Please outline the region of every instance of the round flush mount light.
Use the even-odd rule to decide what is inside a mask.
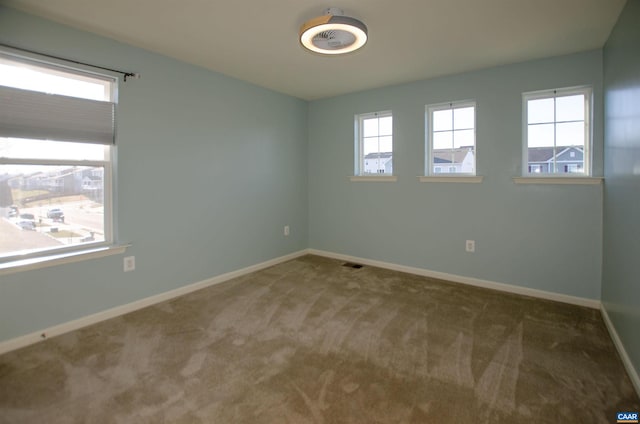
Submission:
[[[357,19],[349,17],[343,15],[343,10],[336,8],[326,8],[322,16],[317,17],[308,21],[301,26],[299,34],[300,43],[309,50],[320,54],[335,55],[352,52],[362,47],[367,41],[368,37],[368,33],[366,25]]]

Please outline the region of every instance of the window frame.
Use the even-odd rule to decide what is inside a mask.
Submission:
[[[477,102],[473,99],[466,99],[468,100],[453,101],[431,104],[425,106],[425,152],[424,173],[425,177],[450,177],[454,178],[477,177],[477,171]],[[437,165],[441,168],[440,172],[435,172],[436,163],[432,161],[434,157],[433,148],[434,139],[433,122],[433,113],[442,110],[453,110],[468,107],[473,107],[473,130],[474,152],[474,173],[462,172],[451,172],[452,166],[445,164]],[[455,130],[452,123],[452,127],[451,131],[455,134]]]
[[[522,93],[522,154],[521,163],[522,169],[521,178],[549,179],[560,178],[593,178],[592,162],[593,140],[593,86],[576,86],[574,87],[556,88]],[[565,172],[550,172],[545,174],[529,172],[529,156],[528,131],[529,127],[528,114],[528,102],[531,100],[547,99],[552,98],[555,106],[555,99],[559,97],[573,96],[571,95],[585,95],[584,106],[584,137],[583,166],[584,172],[579,173]],[[553,148],[556,156],[557,150],[555,126],[559,123],[563,122],[556,119],[556,109],[554,106],[554,143]],[[561,146],[564,147],[580,147],[578,146]]]
[[[115,142],[110,143],[102,143],[87,141],[86,144],[98,144],[104,147],[103,159],[44,159],[35,157],[19,158],[0,157],[0,165],[68,166],[73,167],[94,167],[103,169],[103,225],[104,241],[92,241],[76,244],[11,251],[0,257],[0,275],[58,264],[75,262],[84,258],[93,258],[123,253],[127,246],[123,245],[116,245],[116,233],[115,192],[117,148]],[[1,48],[0,53],[6,60],[24,65],[25,69],[38,69],[54,75],[63,75],[78,81],[103,81],[105,86],[106,101],[112,102],[115,109],[114,120],[116,120],[118,104],[119,76],[102,71],[98,72],[85,65],[70,64],[62,60],[54,60],[47,58],[42,58],[35,54],[28,54],[8,48]],[[38,140],[53,143],[64,142],[60,140]],[[72,143],[85,144],[80,141],[72,141]],[[117,134],[116,127],[114,129],[114,140]]]
[[[376,118],[378,119],[388,117],[392,118],[391,136],[392,150],[392,156],[393,154],[394,146],[394,127],[395,123],[393,118],[393,114],[392,110],[385,110],[383,111],[373,112],[360,114],[356,114],[354,120],[355,145],[354,154],[354,176],[360,178],[367,178],[376,179],[394,177],[394,173],[388,173],[366,174],[365,169],[364,140],[364,121],[368,119]],[[379,133],[377,137],[381,137]],[[393,157],[391,159],[393,162]]]

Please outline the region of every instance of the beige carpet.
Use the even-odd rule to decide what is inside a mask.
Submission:
[[[614,423],[616,411],[640,411],[640,404],[597,310],[463,286],[370,267],[359,269],[344,267],[341,262],[310,255],[183,297],[0,356],[0,423],[481,423]]]

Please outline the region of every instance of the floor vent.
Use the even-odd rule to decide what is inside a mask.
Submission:
[[[363,265],[354,263],[346,262],[348,263],[345,263],[341,266],[357,269],[363,268]]]

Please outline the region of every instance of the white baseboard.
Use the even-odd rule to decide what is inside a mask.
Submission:
[[[305,255],[310,254],[413,274],[512,293],[519,294],[593,308],[600,309],[606,326],[619,353],[636,391],[640,396],[640,377],[633,365],[606,310],[600,301],[495,282],[401,265],[314,249],[305,249],[244,268],[149,297],[87,316],[15,338],[0,342],[0,354],[31,345],[46,339],[72,331],[112,318],[116,317],[159,303],[217,284],[267,268]]]
[[[214,285],[291,260],[307,254],[307,250],[302,250],[297,252],[276,258],[238,270],[227,273],[205,280],[132,302],[74,320],[1,342],[0,343],[0,354],[21,348],[44,340],[59,335],[85,327],[108,319],[116,317],[165,301]]]
[[[610,335],[618,351],[636,392],[640,395],[640,377],[625,349],[623,344],[604,306],[601,301],[522,287],[462,276],[395,264],[313,249],[307,249],[305,253],[351,262],[393,270],[423,276],[507,292],[562,302],[596,309],[600,309],[604,321]]]
[[[0,354],[21,348],[58,335],[72,331],[112,318],[187,294],[200,289],[224,282],[307,254],[311,254],[393,270],[480,287],[552,300],[599,309],[601,305],[599,301],[495,282],[390,263],[362,258],[314,249],[305,249],[293,253],[185,286],[100,312],[8,340],[0,342]]]
[[[307,253],[341,260],[403,272],[428,277],[450,281],[474,286],[550,300],[597,309],[601,307],[601,302],[597,300],[573,296],[496,282],[469,277],[429,270],[421,268],[407,266],[335,253],[314,249],[306,249]]]
[[[606,326],[613,341],[620,355],[620,356],[638,396],[640,396],[640,376],[634,366],[629,356],[628,355],[612,321],[611,321],[604,304],[601,306],[601,313]]]
[[[604,306],[601,301],[522,287],[462,276],[384,262],[314,249],[307,249],[305,253],[351,262],[393,270],[423,276],[507,292],[562,302],[596,309],[600,309],[606,327],[619,353],[631,381],[636,391],[640,397],[640,376],[634,366]]]

